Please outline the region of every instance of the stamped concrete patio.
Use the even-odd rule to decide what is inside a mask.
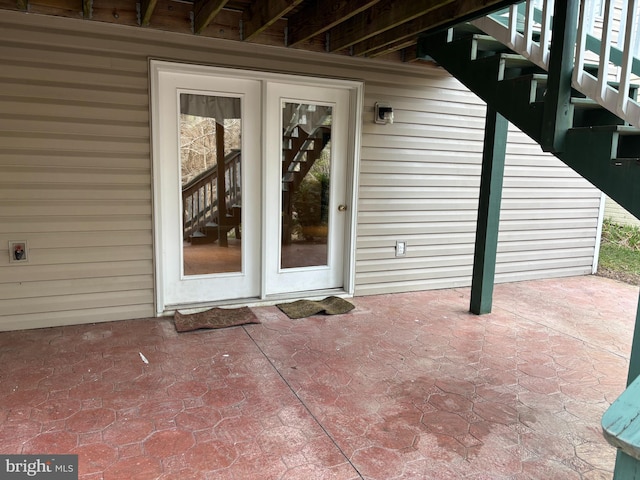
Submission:
[[[594,276],[497,285],[493,313],[480,317],[468,314],[469,288],[355,298],[356,309],[347,315],[290,320],[275,307],[254,308],[262,324],[218,330],[176,334],[171,319],[150,319],[37,330],[0,333],[0,454],[78,453],[81,480],[146,479],[516,479],[611,479],[616,452],[601,438],[600,416],[623,389],[639,291],[633,286]]]

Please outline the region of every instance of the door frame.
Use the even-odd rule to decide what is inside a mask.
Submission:
[[[328,294],[352,296],[355,288],[355,258],[358,178],[359,172],[364,85],[362,81],[305,76],[301,75],[246,70],[229,67],[198,65],[150,59],[149,64],[150,80],[151,140],[153,224],[155,287],[155,306],[157,315],[170,314],[177,309],[194,309],[219,305],[246,304],[256,305],[275,302],[280,299],[305,297],[310,298]],[[346,188],[346,198],[348,207],[345,225],[343,269],[343,288],[323,291],[296,292],[273,295],[266,295],[266,276],[268,252],[265,252],[264,239],[267,232],[266,222],[262,221],[260,249],[260,295],[254,298],[214,301],[195,304],[177,305],[166,305],[163,284],[166,267],[163,263],[163,251],[162,206],[159,196],[162,190],[160,182],[162,166],[155,152],[159,152],[161,147],[158,112],[158,94],[160,73],[169,73],[219,76],[260,81],[262,86],[261,110],[262,132],[259,148],[261,159],[261,178],[260,183],[262,204],[260,214],[261,218],[266,218],[266,190],[264,186],[264,175],[266,158],[266,129],[267,113],[265,107],[267,100],[267,86],[269,82],[286,83],[309,86],[342,88],[349,91],[348,150]]]

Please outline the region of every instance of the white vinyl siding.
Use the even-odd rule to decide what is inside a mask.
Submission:
[[[5,11],[0,14],[0,254],[0,305],[0,330],[137,318],[154,315],[154,272],[148,72],[149,58],[288,73],[365,80],[365,91],[358,202],[356,269],[356,295],[470,285],[484,123],[484,105],[439,67],[405,65],[203,38],[190,35]],[[596,237],[598,192],[516,131],[510,135],[498,260],[498,281],[590,273]],[[28,240],[29,263],[8,264],[7,244],[12,240]],[[394,125],[374,125],[373,106],[376,101],[390,102],[395,111]],[[407,241],[407,256],[395,258],[395,240]]]
[[[365,106],[371,109],[375,101],[381,100],[394,106],[395,124],[380,126],[367,121],[372,112],[365,111],[359,198],[358,237],[356,264],[356,294],[360,295],[440,288],[469,286],[471,282],[484,132],[485,108],[481,101],[453,79],[445,76],[420,88],[408,88],[404,85],[368,85]],[[540,147],[514,127],[510,126],[505,170],[495,282],[503,282],[591,273],[595,251],[600,200],[600,192],[556,158],[541,151]],[[396,240],[407,241],[407,256],[395,257]]]
[[[610,220],[613,224],[640,227],[640,220],[630,213],[615,201],[608,197],[606,197],[605,201],[604,218]]]

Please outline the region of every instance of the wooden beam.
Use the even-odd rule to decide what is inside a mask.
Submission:
[[[480,189],[472,281],[470,307],[472,313],[479,315],[491,312],[498,238],[499,220],[508,130],[508,123],[506,119],[491,107],[487,106]]]
[[[158,0],[141,0],[140,23],[140,25],[144,26],[148,26],[150,23],[151,17],[156,6]]]
[[[569,0],[562,2],[558,2],[554,14],[548,72],[547,88],[544,103],[541,145],[544,151],[559,152],[563,151],[566,133],[572,125],[573,119],[573,110],[571,106],[573,65],[573,53],[575,48],[577,33],[578,15],[580,4],[579,0]]]
[[[252,2],[250,10],[245,16],[243,23],[243,32],[244,30],[243,40],[250,40],[259,34],[288,13],[297,6],[303,2],[303,0],[258,0]]]
[[[419,17],[439,7],[452,2],[454,0],[425,0],[421,1],[409,0],[383,0],[364,12],[359,14],[331,29],[329,51],[342,50],[367,39]]]
[[[482,2],[475,0],[460,0],[439,7],[427,14],[406,22],[399,26],[385,31],[353,46],[353,55],[360,56],[364,55],[373,56],[368,54],[390,44],[396,43],[436,29],[447,28],[455,24],[474,19],[511,4],[514,0],[489,0]]]
[[[367,55],[369,58],[373,58],[389,54],[395,52],[399,50],[403,50],[417,44],[417,35],[412,37],[396,42],[388,44],[377,50],[371,52]]]
[[[371,7],[381,0],[314,0],[299,11],[288,18],[288,46],[294,46],[307,40],[328,30]]]
[[[194,7],[194,34],[200,34],[218,14],[227,3],[229,0],[196,0]],[[157,1],[155,0],[147,0],[150,1]]]
[[[91,19],[93,14],[93,0],[82,0],[82,4],[83,18],[87,19]]]

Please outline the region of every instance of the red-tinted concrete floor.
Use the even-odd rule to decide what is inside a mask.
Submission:
[[[610,479],[616,452],[601,438],[600,416],[623,389],[638,295],[636,287],[593,276],[498,285],[495,292],[493,313],[480,317],[468,314],[469,288],[355,298],[356,309],[348,315],[290,320],[274,306],[253,309],[263,323],[221,330],[176,334],[170,319],[151,319],[16,332],[0,333],[0,453],[78,453],[81,479],[382,479]]]

